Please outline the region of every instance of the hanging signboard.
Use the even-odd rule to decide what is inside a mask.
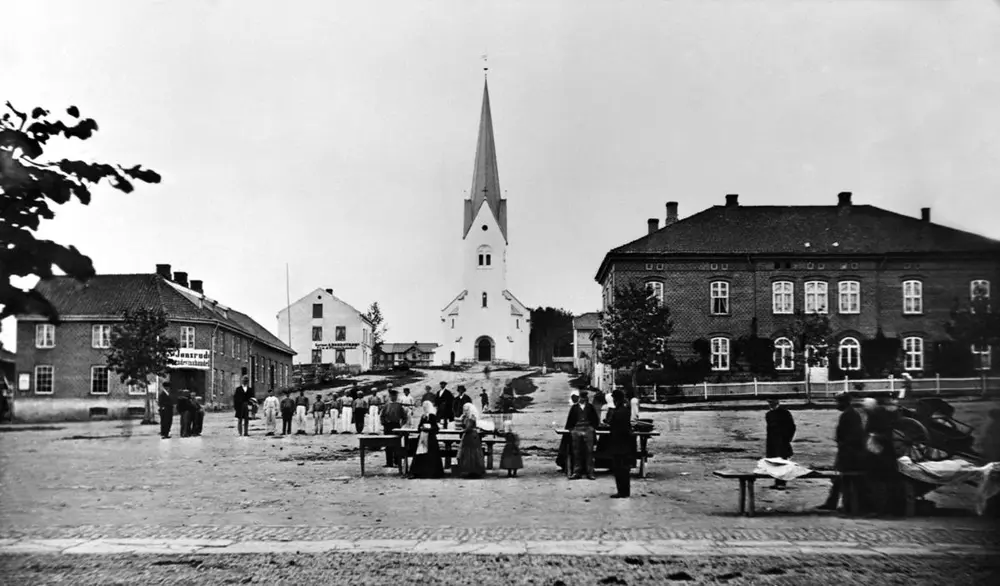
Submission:
[[[358,347],[360,343],[354,342],[335,342],[331,343],[318,343],[314,345],[314,349],[318,350],[339,349],[354,349]]]
[[[171,364],[171,368],[181,368],[207,370],[210,368],[211,361],[210,356],[210,350],[204,349],[178,349],[170,358]]]

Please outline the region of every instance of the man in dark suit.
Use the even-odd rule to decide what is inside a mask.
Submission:
[[[765,416],[766,430],[766,457],[788,459],[793,455],[791,444],[794,437],[796,429],[793,416],[787,408],[783,406],[777,398],[772,398],[768,400],[769,409]],[[781,490],[786,486],[785,480],[775,479],[773,488]]]
[[[565,428],[571,432],[573,452],[575,462],[575,470],[571,479],[580,479],[584,474],[591,480],[595,479],[593,454],[596,437],[596,429],[599,424],[599,417],[594,407],[589,403],[587,391],[581,390],[579,396],[579,402],[573,405],[570,409]]]
[[[457,385],[457,394],[453,401],[453,411],[455,415],[463,412],[464,404],[473,402],[472,398],[467,393],[466,387],[463,385]]]
[[[238,435],[243,436],[248,436],[250,403],[254,400],[254,394],[252,388],[249,387],[249,376],[243,376],[241,382],[242,384],[234,390],[233,403],[238,425]]]
[[[180,417],[180,437],[185,438],[191,435],[192,410],[193,406],[191,402],[191,395],[190,390],[185,389],[180,392],[176,402],[176,410]]]
[[[863,422],[860,413],[852,406],[853,394],[846,392],[836,395],[837,408],[841,411],[835,433],[835,438],[837,445],[837,450],[834,467],[838,471],[846,472],[862,470],[865,462],[865,447],[866,435]],[[832,485],[827,501],[817,508],[823,510],[836,510],[840,500],[842,483],[838,477],[832,481]],[[855,479],[856,485],[859,479]]]
[[[162,383],[162,387],[158,394],[158,405],[161,428],[161,438],[166,439],[170,437],[170,431],[172,424],[174,409],[174,399],[170,393],[171,387],[171,383],[167,381]]]
[[[442,429],[446,429],[449,422],[454,421],[454,396],[447,388],[447,381],[440,381],[440,389],[437,394],[435,400],[435,404],[438,419],[441,424]]]
[[[634,449],[635,445],[631,432],[631,410],[622,391],[616,390],[612,393],[613,407],[609,412],[607,418],[609,425],[608,448],[612,461],[612,471],[615,477],[616,493],[610,498],[630,498],[630,471],[635,459]]]

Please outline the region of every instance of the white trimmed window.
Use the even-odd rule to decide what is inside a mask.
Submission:
[[[714,371],[727,371],[730,367],[730,342],[729,338],[717,337],[711,339],[711,369]]]
[[[774,361],[775,369],[785,371],[794,369],[794,346],[791,340],[787,338],[778,338],[774,343]]]
[[[36,327],[36,338],[35,340],[36,348],[53,348],[55,345],[55,326],[52,324],[38,324]]]
[[[36,394],[53,394],[54,390],[54,367],[50,365],[37,365],[34,369],[34,389]]]
[[[924,360],[924,343],[922,338],[918,337],[908,337],[903,340],[904,364],[904,369],[915,371],[923,370]]]
[[[345,357],[345,350],[341,349],[336,349],[335,362],[338,364],[343,364],[346,362]]]
[[[323,328],[320,326],[312,326],[312,341],[323,341]]]
[[[488,245],[484,245],[477,248],[478,264],[479,268],[486,268],[491,266],[491,255],[492,249]]]
[[[715,281],[710,284],[711,304],[711,313],[714,315],[725,315],[729,314],[729,283],[724,281]]]
[[[109,391],[109,377],[108,368],[105,366],[91,366],[91,394],[103,395],[107,395]]]
[[[839,360],[838,361],[840,370],[847,371],[856,371],[861,369],[861,346],[857,339],[850,337],[843,339],[840,343],[838,349]]]
[[[974,280],[970,282],[970,299],[974,300],[978,294],[988,299],[990,296],[990,282],[986,280]]]
[[[318,364],[322,363],[322,351],[318,349],[313,349],[311,353],[311,362],[314,364]]]
[[[842,281],[838,283],[839,295],[839,313],[844,314],[860,314],[860,283],[857,281]]]
[[[922,314],[922,281],[910,280],[903,283],[903,314]]]
[[[789,281],[779,281],[772,284],[773,314],[790,314],[794,313],[794,299],[793,295],[794,287],[793,283]]]
[[[644,283],[649,297],[656,299],[658,305],[663,305],[663,283],[659,281],[649,281]]]
[[[991,346],[983,344],[973,344],[971,348],[973,356],[973,363],[976,370],[991,370]]]
[[[92,325],[92,348],[110,348],[111,342],[111,325]]]
[[[811,281],[805,283],[805,313],[815,313],[824,314],[828,313],[828,287],[826,282],[820,281]]]
[[[191,349],[195,348],[195,328],[192,326],[182,326],[180,329],[180,349]]]
[[[346,326],[335,326],[335,341],[346,341]]]

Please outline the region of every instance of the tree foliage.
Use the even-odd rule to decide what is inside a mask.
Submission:
[[[872,378],[881,378],[895,371],[899,361],[901,343],[899,339],[885,336],[880,327],[872,339],[860,341],[863,367],[867,375]]]
[[[978,289],[968,304],[964,306],[957,301],[951,311],[950,320],[946,325],[946,331],[954,341],[968,345],[990,345],[995,346],[1000,344],[1000,313],[993,309],[989,297],[984,289]]]
[[[364,316],[372,325],[372,334],[371,341],[373,357],[381,351],[388,328],[385,324],[385,318],[377,301],[374,301],[369,307]]]
[[[604,332],[601,360],[615,368],[631,368],[633,388],[636,383],[638,369],[647,366],[672,364],[672,355],[668,348],[668,341],[673,329],[669,308],[663,304],[642,285],[630,284],[616,289],[613,302],[601,316],[601,326]]]
[[[177,340],[166,335],[168,324],[168,317],[162,309],[149,309],[141,308],[134,311],[125,310],[122,315],[123,322],[112,328],[111,344],[106,356],[107,366],[118,374],[122,382],[130,385],[139,384],[145,388],[150,376],[165,376],[170,366],[170,356],[179,349]],[[146,421],[152,421],[152,398],[146,392]]]
[[[757,317],[752,318],[749,334],[738,338],[733,345],[733,361],[741,358],[746,361],[749,371],[755,375],[770,375],[775,372],[774,351],[774,344],[772,339],[759,337],[758,332]]]
[[[80,118],[80,113],[74,105],[65,111],[73,119],[69,124],[51,117],[50,111],[36,107],[28,114],[19,111],[7,101],[7,112],[0,116],[0,245],[0,263],[5,277],[0,283],[0,318],[23,313],[41,314],[58,324],[58,313],[51,303],[35,290],[25,291],[10,283],[12,277],[36,276],[42,279],[52,277],[54,267],[79,280],[86,280],[95,274],[92,260],[71,245],[67,246],[34,237],[41,221],[54,218],[53,206],[64,204],[74,198],[84,205],[90,204],[92,189],[103,182],[124,193],[134,191],[133,182],[158,183],[161,177],[155,172],[136,165],[131,167],[74,160],[44,161],[43,157],[50,140],[56,138],[87,140],[97,131],[97,123],[91,118]]]
[[[818,367],[827,364],[833,350],[833,333],[828,315],[813,313],[805,313],[800,310],[795,313],[794,319],[788,330],[789,336],[795,344],[795,363],[807,367]]]
[[[570,337],[570,356],[572,352],[572,330],[573,314],[561,308],[545,307],[539,307],[530,310],[531,328],[529,334],[529,360],[531,364],[552,366],[556,351],[557,344],[568,336]]]

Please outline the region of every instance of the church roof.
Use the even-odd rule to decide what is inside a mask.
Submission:
[[[484,90],[479,131],[477,141],[472,187],[467,202],[463,238],[467,236],[472,224],[482,205],[488,205],[500,227],[502,235],[507,239],[506,207],[501,195],[491,113],[488,90],[488,84],[484,84]]]

